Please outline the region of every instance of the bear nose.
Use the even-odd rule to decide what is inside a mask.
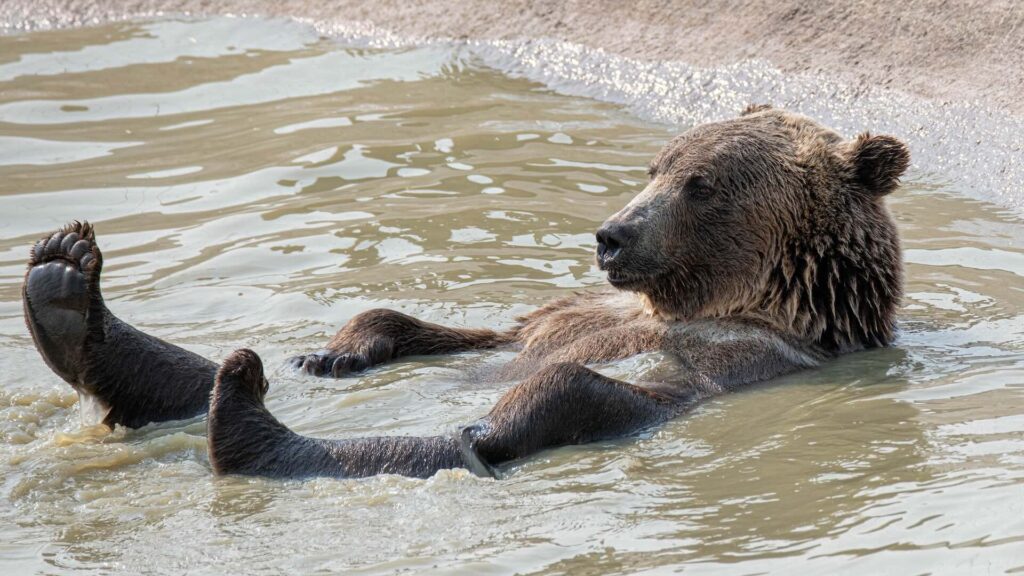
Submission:
[[[604,263],[615,258],[632,240],[633,234],[631,227],[616,222],[603,224],[596,234],[597,246],[597,256],[599,263]]]

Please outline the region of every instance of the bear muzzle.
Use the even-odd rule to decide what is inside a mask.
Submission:
[[[596,233],[597,246],[596,251],[597,262],[601,270],[607,270],[614,262],[621,261],[624,254],[636,238],[636,231],[633,226],[621,222],[606,221]]]

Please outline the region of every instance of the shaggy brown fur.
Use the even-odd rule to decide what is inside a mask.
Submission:
[[[486,468],[471,459],[464,459],[458,440],[448,437],[418,438],[385,437],[344,440],[323,440],[304,437],[294,433],[278,421],[264,408],[263,401],[268,388],[260,358],[252,350],[242,349],[230,355],[217,373],[208,422],[208,443],[211,464],[215,473],[249,474],[276,477],[292,477],[312,473],[342,477],[355,477],[384,473],[391,473],[419,477],[430,476],[440,469],[478,465],[486,474]],[[246,429],[246,434],[234,433],[240,428]]]
[[[702,318],[756,318],[788,335],[835,353],[889,344],[893,337],[895,316],[902,290],[900,247],[895,227],[880,197],[891,192],[910,161],[905,147],[894,138],[863,135],[850,142],[805,117],[757,106],[738,119],[696,128],[670,142],[650,165],[651,186],[609,222],[641,218],[647,223],[635,242],[644,247],[607,266],[612,284],[644,294],[650,312],[669,320],[687,321]]]
[[[580,293],[558,299],[522,318],[508,331],[443,327],[386,309],[357,314],[320,352],[294,358],[294,364],[315,375],[343,376],[403,356],[446,353],[508,345],[518,346],[519,354],[498,376],[522,378],[483,419],[453,437],[320,440],[294,435],[263,407],[264,382],[259,358],[249,351],[235,353],[218,373],[210,409],[210,456],[216,472],[291,476],[358,476],[386,472],[423,476],[445,467],[465,466],[484,474],[494,465],[553,446],[619,436],[665,421],[711,396],[817,364],[842,353],[890,344],[902,289],[902,266],[896,229],[882,198],[894,190],[910,159],[905,146],[893,137],[864,135],[849,140],[803,116],[756,105],[737,118],[696,127],[669,142],[651,163],[649,186],[597,230],[597,263],[617,290]],[[26,313],[31,325],[51,325],[37,344],[49,364],[62,375],[70,371],[50,355],[63,351],[73,358],[101,357],[98,371],[71,370],[79,388],[109,380],[136,392],[143,374],[159,365],[163,388],[196,394],[195,375],[207,369],[200,359],[185,360],[154,338],[121,330],[120,344],[164,356],[146,359],[119,357],[96,336],[82,349],[80,336],[60,336],[61,323],[101,336],[98,325],[75,321],[83,299],[68,298],[51,280],[58,277],[31,264],[26,284]],[[680,360],[681,371],[669,382],[631,384],[607,378],[583,366],[660,349]],[[91,316],[108,317],[96,287]],[[153,421],[159,414],[140,409],[130,422]],[[184,367],[177,389],[173,367],[175,361]],[[107,400],[116,410],[121,404],[114,389]],[[123,404],[138,409],[137,399]]]
[[[337,376],[404,355],[444,353],[516,343],[523,347],[520,356],[504,373],[523,375],[522,365],[540,366],[561,361],[584,363],[613,360],[660,348],[671,324],[712,318],[753,320],[803,344],[831,354],[890,344],[894,336],[895,314],[902,294],[902,265],[897,230],[881,198],[893,190],[910,162],[906,147],[895,138],[864,134],[851,141],[807,118],[763,105],[749,107],[739,119],[700,126],[674,139],[650,162],[650,185],[623,210],[609,218],[602,229],[631,229],[630,248],[598,262],[614,287],[633,294],[585,293],[561,298],[524,317],[508,332],[438,327],[389,310],[373,310],[354,317],[322,351],[294,360],[311,373]]]
[[[100,289],[103,256],[95,241],[94,228],[87,223],[73,222],[36,243],[31,253],[23,287],[23,305],[26,322],[37,348],[48,365],[78,392],[84,420],[89,424],[103,423],[111,427],[117,424],[138,428],[148,423],[186,418],[205,413],[217,365],[186,350],[137,330],[112,314],[105,305]]]

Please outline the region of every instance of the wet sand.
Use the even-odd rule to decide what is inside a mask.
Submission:
[[[1006,0],[973,0],[954,2],[934,0],[805,3],[798,0],[738,0],[710,3],[693,0],[624,2],[593,0],[541,1],[428,0],[424,2],[335,0],[221,0],[10,0],[0,3],[0,27],[19,29],[83,24],[161,14],[244,14],[308,19],[320,23],[362,23],[369,32],[389,32],[408,39],[506,39],[543,38],[573,42],[639,60],[676,60],[699,66],[721,66],[759,58],[786,73],[809,73],[861,87],[886,86],[927,98],[954,101],[981,100],[1018,116],[1024,112],[1024,12],[1024,4]]]

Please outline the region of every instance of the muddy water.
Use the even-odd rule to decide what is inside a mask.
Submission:
[[[96,222],[106,259],[104,287],[109,306],[122,318],[216,360],[242,345],[259,350],[269,368],[269,409],[298,431],[313,435],[424,434],[449,430],[482,414],[503,390],[473,377],[508,357],[500,351],[400,362],[349,380],[300,377],[282,365],[286,356],[319,347],[348,317],[370,307],[389,306],[435,321],[463,325],[498,325],[558,294],[603,284],[590,262],[595,226],[641,187],[648,157],[677,129],[645,123],[613,105],[562,96],[482,67],[464,50],[429,48],[387,52],[345,49],[293,23],[223,20],[134,23],[0,38],[0,561],[5,573],[212,573],[342,572],[623,573],[685,569],[693,573],[1005,573],[1024,568],[1024,223],[992,205],[959,197],[929,165],[917,166],[890,203],[903,231],[909,280],[900,343],[711,402],[693,414],[636,439],[552,451],[512,466],[499,483],[449,471],[424,481],[393,477],[293,482],[211,476],[202,419],[129,431],[82,428],[75,396],[41,361],[22,322],[19,290],[28,246],[38,237],[74,217]],[[628,379],[660,368],[658,355],[647,355],[600,369]]]

